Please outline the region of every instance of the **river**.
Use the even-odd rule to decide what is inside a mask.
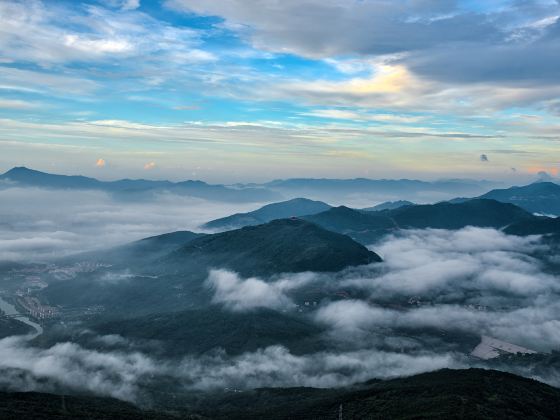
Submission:
[[[22,315],[16,319],[32,327],[37,331],[35,335],[39,335],[43,333],[43,328],[38,324],[32,321],[26,316],[22,314],[11,304],[7,302],[0,297],[0,309],[7,315]]]

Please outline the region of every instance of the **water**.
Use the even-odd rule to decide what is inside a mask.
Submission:
[[[26,316],[17,311],[17,309],[12,305],[5,301],[0,296],[0,309],[7,315],[22,315],[16,319],[32,327],[36,330],[36,335],[39,335],[43,333],[43,328],[38,324],[32,321]]]

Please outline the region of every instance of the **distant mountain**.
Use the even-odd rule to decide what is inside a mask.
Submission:
[[[202,226],[207,229],[230,229],[266,223],[276,219],[288,218],[294,216],[296,217],[320,213],[332,207],[323,202],[311,200],[303,198],[296,198],[290,200],[266,205],[254,211],[246,213],[239,213],[226,217],[210,221]]]
[[[189,408],[194,412],[217,419],[233,419],[264,418],[276,420],[285,419],[439,419],[489,419],[493,420],[512,419],[556,419],[560,410],[560,390],[540,382],[500,371],[480,369],[467,369],[461,370],[443,369],[438,371],[383,381],[375,380],[348,388],[264,388],[238,393],[224,393],[211,395],[192,403]]]
[[[393,210],[404,206],[408,206],[415,205],[415,203],[409,201],[403,200],[399,200],[397,201],[390,201],[379,204],[375,206],[362,209],[362,210],[367,211],[374,211]]]
[[[333,231],[346,234],[362,244],[369,244],[393,230],[415,228],[422,229],[426,228],[457,229],[470,226],[501,228],[515,222],[535,218],[529,213],[514,205],[491,200],[476,199],[458,203],[441,202],[436,204],[405,206],[392,210],[379,211],[375,212],[351,209],[343,206],[331,209],[325,212],[305,217],[306,220]]]
[[[294,178],[296,179],[276,180],[261,185],[271,188],[291,190],[323,190],[357,192],[374,192],[383,193],[399,191],[400,192],[410,192],[414,193],[420,190],[428,190],[444,192],[451,191],[454,189],[458,189],[462,191],[468,191],[477,190],[484,186],[492,185],[492,183],[487,181],[459,180],[446,180],[429,182],[416,180],[402,179],[395,180],[389,179],[383,179],[377,180],[364,178],[346,179],[318,179]]]
[[[365,178],[347,179],[316,179],[297,178],[278,180],[258,185],[264,188],[281,193],[286,197],[303,196],[328,201],[349,202],[357,197],[362,199],[392,200],[405,198],[410,199],[417,197],[425,199],[429,197],[435,201],[452,197],[458,194],[469,196],[479,195],[498,185],[492,182],[461,179],[442,180],[430,182],[426,181],[403,179],[369,179]],[[248,184],[254,186],[258,184]]]
[[[29,186],[54,189],[100,190],[123,196],[133,196],[161,191],[169,191],[179,194],[216,201],[235,202],[260,202],[278,199],[282,195],[270,191],[264,188],[232,188],[221,185],[212,185],[199,181],[172,182],[168,181],[134,180],[127,179],[108,182],[82,176],[71,176],[50,174],[22,167],[15,167],[0,176],[0,181],[7,181],[20,186]]]
[[[553,215],[560,216],[560,185],[552,182],[538,182],[532,184],[520,187],[513,187],[506,189],[499,189],[493,190],[479,197],[482,198],[492,199],[503,202],[514,204],[524,209],[533,213],[540,213],[546,215]]]
[[[338,271],[348,267],[381,261],[380,257],[346,236],[326,230],[300,219],[278,219],[263,225],[243,227],[244,228],[206,236],[194,240],[165,259],[165,264],[172,263],[182,266],[208,266],[228,268],[246,275],[268,275],[285,272],[301,272],[308,271],[329,272]]]

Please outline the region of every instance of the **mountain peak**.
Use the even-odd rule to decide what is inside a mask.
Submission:
[[[329,231],[313,223],[295,217],[291,218],[274,220],[268,223],[205,236],[195,239],[171,255],[174,261],[181,264],[190,265],[222,267],[234,270],[244,275],[267,275],[285,272],[302,272],[306,271],[327,272],[339,271],[347,267],[382,261],[379,256],[345,235]]]
[[[246,213],[240,213],[210,221],[202,227],[212,229],[237,228],[247,226],[257,225],[269,222],[276,219],[284,219],[292,217],[300,217],[319,213],[327,210],[331,208],[328,204],[320,201],[316,201],[301,197],[285,201],[268,204],[256,210]]]

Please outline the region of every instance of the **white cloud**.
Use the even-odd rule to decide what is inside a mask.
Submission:
[[[0,220],[0,260],[15,260],[19,261],[42,260],[99,248],[103,249],[154,235],[180,230],[198,230],[198,226],[208,220],[224,216],[236,211],[246,211],[253,208],[256,204],[232,206],[178,195],[163,193],[151,198],[144,197],[140,200],[127,201],[114,199],[106,193],[97,191],[82,191],[44,190],[36,188],[21,188],[8,185],[0,190]]]
[[[311,274],[296,274],[273,281],[267,282],[258,278],[241,279],[236,273],[225,270],[211,270],[208,278],[205,283],[214,290],[213,302],[223,304],[227,308],[234,311],[244,311],[259,308],[268,308],[280,310],[292,309],[294,305],[293,301],[285,293],[301,287],[313,281],[314,276]]]
[[[31,102],[22,100],[12,99],[0,99],[0,109],[7,109],[24,110],[36,108],[38,107],[38,104]]]

